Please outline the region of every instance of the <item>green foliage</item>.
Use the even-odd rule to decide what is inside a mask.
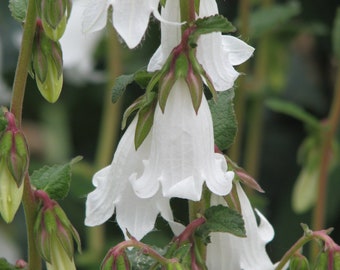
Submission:
[[[21,23],[25,21],[28,4],[28,0],[10,0],[9,3],[9,8],[11,12],[11,14],[13,18]]]
[[[315,130],[319,130],[320,129],[320,125],[318,120],[312,115],[305,111],[305,110],[298,106],[293,103],[285,101],[278,99],[273,98],[266,101],[266,105],[273,110],[277,112],[283,113],[287,115],[291,116],[304,123],[306,126]]]
[[[31,181],[34,186],[38,189],[45,191],[49,195],[51,199],[58,200],[62,199],[66,197],[69,191],[71,178],[71,166],[79,161],[83,158],[79,156],[73,159],[68,163],[61,165],[45,166],[38,170],[34,171],[31,177]]]
[[[226,18],[220,15],[213,15],[215,16],[211,16],[197,19],[194,23],[196,27],[194,31],[190,36],[189,39],[189,43],[192,47],[196,47],[196,42],[200,35],[206,34],[214,32],[221,32],[225,33],[234,32],[236,29]]]
[[[239,237],[246,237],[246,234],[244,226],[244,221],[242,217],[238,212],[227,207],[220,205],[216,205],[218,206],[213,206],[207,209],[204,215],[207,221],[197,230],[197,234],[202,238],[204,242],[209,243],[209,234],[212,232],[223,232],[230,233]]]
[[[268,7],[263,7],[252,12],[250,19],[250,32],[253,38],[258,38],[264,34],[276,29],[286,27],[288,22],[295,16],[301,12],[301,8],[299,2],[295,1],[291,1],[284,4],[274,4]]]
[[[8,262],[7,261],[6,259],[2,258],[0,258],[0,270],[15,270],[20,269],[12,265]]]
[[[336,17],[334,23],[332,40],[333,44],[333,50],[336,57],[339,62],[340,60],[340,8],[339,6],[336,13]]]
[[[230,88],[230,90],[218,93],[215,103],[212,99],[208,102],[209,104],[213,120],[214,131],[214,135],[215,143],[221,151],[228,149],[233,143],[236,136],[237,130],[237,122],[233,104],[234,90]]]
[[[122,95],[130,84],[131,84],[135,81],[141,88],[145,89],[150,81],[153,75],[153,73],[148,73],[145,69],[141,69],[135,73],[126,75],[122,75],[116,78],[112,90],[112,103],[116,103],[118,100]]]

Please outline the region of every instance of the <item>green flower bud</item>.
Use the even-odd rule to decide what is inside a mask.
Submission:
[[[80,248],[80,241],[79,236],[64,212],[59,205],[55,201],[51,200],[45,192],[39,190],[35,192],[35,196],[43,200],[43,206],[39,212],[35,223],[34,230],[35,237],[37,248],[41,256],[47,263],[47,269],[75,269],[73,258],[74,252],[73,240],[75,240],[78,246],[78,251]]]
[[[336,251],[334,254],[333,261],[334,259],[334,270],[340,270],[340,251]]]
[[[4,220],[8,223],[12,222],[21,202],[23,191],[23,185],[18,186],[14,178],[8,168],[6,161],[2,158],[0,158],[0,213]]]
[[[294,255],[290,260],[289,269],[292,270],[309,270],[310,268],[309,263],[306,257],[300,254],[296,254],[298,255]]]
[[[14,115],[8,111],[4,115],[8,123],[6,129],[0,137],[0,212],[5,221],[9,224],[13,219],[16,212],[20,205],[23,192],[23,187],[22,183],[28,168],[28,147],[23,133],[17,128]]]
[[[57,41],[61,38],[65,30],[66,26],[71,10],[72,4],[70,0],[41,0],[37,2],[37,7],[38,13],[42,21],[42,24],[47,36],[52,40]]]
[[[37,21],[37,30],[34,44],[32,57],[33,65],[32,65],[34,74],[38,88],[41,93],[46,100],[52,103],[56,102],[60,95],[62,89],[63,81],[63,77],[62,68],[63,70],[62,52],[60,44],[58,41],[54,41],[47,37],[46,32],[44,32],[41,21]]]
[[[119,250],[114,247],[115,248],[110,249],[103,261],[101,266],[101,270],[127,270],[131,269],[129,260],[125,252]]]
[[[319,255],[319,256],[316,263],[315,268],[315,270],[324,270],[328,269],[328,257],[327,253],[323,252]]]

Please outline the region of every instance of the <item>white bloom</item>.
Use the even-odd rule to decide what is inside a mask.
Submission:
[[[89,226],[95,226],[103,223],[112,216],[116,208],[116,216],[118,224],[126,237],[126,230],[139,241],[145,235],[152,230],[158,213],[161,213],[162,217],[169,222],[175,234],[181,233],[183,226],[174,222],[168,198],[162,197],[159,192],[149,199],[142,199],[136,196],[128,180],[129,176],[133,173],[139,175],[143,168],[143,160],[148,157],[150,150],[150,135],[146,138],[141,147],[136,151],[134,145],[134,135],[137,121],[135,119],[130,125],[123,136],[119,144],[111,165],[104,168],[95,174],[93,178],[93,183],[96,189],[88,195],[86,203],[86,215],[85,224]]]
[[[249,201],[240,184],[236,183],[237,191],[241,206],[242,215],[245,223],[246,238],[242,238],[226,233],[211,233],[211,244],[208,245],[207,250],[207,265],[209,269],[218,270],[226,269],[239,270],[274,270],[275,266],[271,261],[266,251],[265,246],[268,242],[272,240],[274,236],[274,231],[272,226],[262,214],[256,209],[255,210],[260,219],[260,223],[258,226],[253,209]],[[226,204],[223,198],[218,198],[214,196],[212,199],[212,204]]]
[[[151,13],[158,17],[158,9],[159,0],[88,0],[87,8],[84,12],[83,23],[83,28],[85,32],[90,32],[99,30],[105,27],[107,20],[107,13],[110,6],[113,8],[112,21],[113,25],[119,34],[125,41],[129,48],[134,48],[139,44],[148,26],[149,18]]]
[[[100,78],[99,73],[94,73],[94,68],[93,53],[103,34],[102,32],[90,33],[83,33],[82,31],[81,20],[85,7],[83,0],[74,0],[72,4],[72,9],[65,32],[60,40],[60,43],[62,47],[63,55],[63,66],[66,70],[65,74],[68,79],[78,83],[90,80],[97,80]],[[80,44],[80,46],[75,46],[75,44]]]
[[[150,157],[145,163],[145,169],[141,177],[135,174],[131,178],[135,192],[139,197],[146,198],[152,197],[159,189],[161,183],[163,195],[167,197],[179,197],[197,201],[201,199],[202,185],[204,181],[212,192],[219,195],[226,195],[230,190],[234,172],[227,172],[227,165],[223,155],[214,153],[214,146],[213,127],[211,115],[207,101],[204,96],[197,114],[195,113],[192,103],[188,87],[184,79],[179,79],[175,83],[169,95],[163,114],[159,106],[156,107],[152,132],[151,150]]]
[[[209,76],[214,86],[217,91],[224,91],[232,87],[239,74],[233,67],[233,65],[238,65],[246,61],[252,54],[255,49],[248,45],[244,42],[232,36],[219,33],[213,33],[200,36],[198,41],[197,52],[197,59]],[[181,30],[179,26],[162,23],[161,28],[161,45],[150,60],[148,67],[148,71],[153,71],[158,70],[163,66],[171,51],[180,41],[181,34]],[[179,4],[179,0],[167,1],[165,8],[162,9],[162,19],[180,22]],[[200,12],[199,17],[203,17],[218,14],[218,8],[215,0],[205,0],[200,2]]]

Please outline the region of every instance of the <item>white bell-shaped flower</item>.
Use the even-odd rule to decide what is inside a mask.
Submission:
[[[258,226],[253,209],[247,197],[240,184],[236,182],[237,192],[240,202],[242,215],[244,220],[246,233],[246,238],[237,237],[228,233],[211,233],[211,242],[207,247],[207,265],[209,269],[220,270],[224,269],[243,270],[274,270],[275,266],[271,261],[266,251],[265,245],[272,240],[274,236],[274,231],[272,226],[262,214],[256,209],[255,210],[260,219],[260,223]],[[226,204],[223,198],[215,196],[212,196],[212,204]]]
[[[202,186],[204,181],[213,193],[220,195],[226,195],[230,191],[234,174],[233,172],[227,172],[227,164],[223,155],[214,152],[214,142],[212,118],[206,98],[203,96],[197,115],[194,109],[188,87],[184,79],[179,79],[175,83],[171,90],[163,114],[159,106],[156,107],[152,131],[152,136],[150,157],[144,164],[145,168],[143,173],[140,177],[136,173],[130,178],[137,195],[142,198],[149,198],[154,196],[159,189],[160,184],[162,192],[165,197],[176,197],[188,199],[196,201],[201,199]]]
[[[197,53],[196,55],[199,62],[209,76],[214,86],[217,91],[224,91],[232,87],[239,74],[232,66],[238,65],[246,61],[253,54],[254,48],[239,39],[229,35],[223,35],[220,33],[209,33],[201,36],[198,40]],[[161,22],[161,44],[151,59],[148,66],[148,71],[152,72],[161,69],[173,48],[180,42],[181,34],[181,30],[180,26]],[[162,10],[162,18],[167,21],[180,22],[179,0],[166,1],[166,6]],[[218,8],[215,0],[205,0],[200,2],[199,17],[204,17],[218,14]]]
[[[104,168],[95,174],[93,178],[93,183],[96,189],[89,194],[86,201],[86,215],[85,224],[88,226],[95,226],[103,223],[111,217],[116,210],[116,218],[119,226],[127,238],[126,230],[138,240],[139,240],[154,228],[156,217],[160,212],[164,219],[168,221],[175,234],[179,234],[183,228],[183,226],[173,221],[173,217],[168,198],[162,197],[160,192],[156,192],[153,196],[147,199],[142,199],[136,196],[128,179],[131,174],[135,174],[140,175],[143,169],[143,160],[149,156],[150,150],[151,134],[146,138],[141,147],[136,151],[134,145],[134,136],[137,122],[136,118],[130,125],[123,136],[118,146],[111,165]]]

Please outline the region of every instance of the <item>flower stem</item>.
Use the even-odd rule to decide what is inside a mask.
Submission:
[[[15,74],[10,111],[14,114],[16,119],[18,128],[21,128],[22,116],[22,110],[28,72],[31,59],[32,49],[35,32],[36,22],[36,5],[35,0],[28,0],[28,7],[23,32],[22,42]],[[38,270],[42,268],[41,260],[36,248],[35,243],[33,230],[36,216],[36,205],[28,174],[27,174],[24,180],[24,189],[22,201],[25,214],[28,245],[28,270]]]
[[[321,163],[319,180],[318,185],[318,192],[316,206],[314,209],[312,226],[314,230],[318,230],[322,229],[325,225],[325,215],[327,195],[327,186],[329,170],[332,157],[332,149],[337,129],[339,124],[340,116],[340,68],[338,68],[337,77],[334,93],[334,95],[327,123],[327,127],[323,135],[323,141],[321,157]],[[312,248],[312,256],[315,257],[317,253],[316,248]]]
[[[31,60],[32,49],[35,32],[36,24],[36,13],[35,0],[29,0],[26,18],[24,26],[22,39],[20,52],[19,53],[19,57],[16,69],[14,81],[13,86],[13,90],[10,111],[15,115],[18,127],[22,126],[21,125],[23,103],[26,84],[28,71]]]

